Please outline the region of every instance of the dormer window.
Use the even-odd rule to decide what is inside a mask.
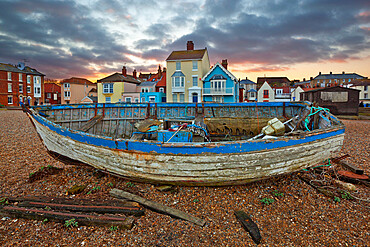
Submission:
[[[164,88],[160,87],[162,88],[159,88],[159,92],[164,93]]]

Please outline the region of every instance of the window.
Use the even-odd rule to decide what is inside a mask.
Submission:
[[[223,103],[223,97],[221,96],[213,96],[213,101],[219,103]]]
[[[30,84],[31,82],[31,76],[29,75],[27,75],[27,84]]]
[[[137,103],[139,103],[139,98],[135,98],[134,102]]]
[[[24,97],[20,96],[19,97],[20,102],[23,102],[23,98]]]
[[[34,87],[34,94],[40,94],[41,92],[41,88],[39,87]]]
[[[111,97],[106,97],[105,100],[106,103],[111,103]]]
[[[142,87],[141,92],[144,93],[145,91],[144,87],[143,89]]]
[[[58,98],[58,95],[56,93],[52,96],[54,96],[53,100],[54,98],[55,102]]]
[[[68,83],[64,83],[64,88],[70,88],[70,84]]]
[[[351,82],[351,79],[348,79],[348,82]]]
[[[22,82],[23,81],[22,78],[22,73],[19,73],[19,81]]]
[[[185,79],[186,78],[182,76],[180,77],[172,77],[172,81],[173,85],[172,86],[176,88],[177,87],[184,87]]]
[[[193,85],[194,87],[198,86],[198,77],[196,76],[192,76]]]
[[[126,103],[131,103],[131,97],[126,97],[125,100]]]
[[[269,90],[264,90],[263,93],[263,98],[269,98]]]
[[[12,79],[12,77],[11,72],[7,72],[7,76],[9,81],[13,80]]]
[[[47,93],[47,98],[51,98],[51,93]]]
[[[145,97],[142,97],[141,100],[142,103],[146,102],[145,101]]]
[[[345,79],[344,79],[341,81],[345,82]]]
[[[148,88],[145,88],[145,92],[148,92],[149,91]]]
[[[104,83],[103,86],[103,93],[107,94],[108,93],[113,93],[113,83]]]
[[[368,93],[364,93],[364,99],[368,99]]]
[[[164,88],[160,87],[162,88],[159,88],[159,92],[164,93]]]
[[[8,96],[8,104],[13,104],[13,96],[9,95]]]
[[[31,93],[31,86],[27,86],[27,93]]]
[[[364,86],[364,91],[368,91],[368,86]]]
[[[180,94],[180,102],[184,102],[184,97],[185,99],[184,95],[185,96],[184,94]]]
[[[250,97],[255,97],[255,93],[254,92],[250,92]]]
[[[192,61],[192,69],[193,71],[197,71],[198,69],[198,61]]]
[[[173,102],[177,102],[177,94],[173,94]]]
[[[219,92],[224,90],[225,86],[225,82],[226,84],[225,80],[218,80],[214,81],[211,81],[211,88],[215,91]]]
[[[23,93],[23,84],[19,84],[19,93]]]
[[[150,96],[149,98],[149,102],[154,103],[156,99],[156,97],[154,96]]]
[[[70,96],[70,91],[65,91],[64,93],[64,97],[69,98]]]
[[[283,94],[283,89],[276,89],[276,94],[280,94],[279,95]]]
[[[12,92],[12,83],[8,83],[8,92]]]
[[[181,71],[181,62],[176,62],[176,71]]]

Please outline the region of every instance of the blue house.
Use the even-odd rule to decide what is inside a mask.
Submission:
[[[203,84],[203,102],[215,102],[226,103],[239,102],[239,84],[237,78],[227,70],[227,60],[223,60],[222,65],[217,62],[206,75],[202,78]]]

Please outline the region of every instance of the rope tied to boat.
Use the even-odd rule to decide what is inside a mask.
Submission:
[[[310,117],[322,111],[329,113],[330,111],[329,109],[320,107],[319,106],[317,107],[312,106],[310,110],[310,115],[309,113],[307,117],[306,117],[304,121],[305,127],[307,130],[308,131],[312,131],[308,128],[308,124],[310,123]],[[312,111],[315,110],[314,112]]]

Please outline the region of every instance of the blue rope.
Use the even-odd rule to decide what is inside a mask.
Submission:
[[[310,121],[309,117],[314,115],[320,112],[320,111],[324,111],[329,113],[329,109],[320,107],[316,107],[312,106],[310,112],[310,114],[306,117],[305,122],[305,126],[308,131],[312,131],[308,128],[308,125]],[[314,113],[313,110],[316,110]],[[313,130],[313,126],[312,124],[312,128]]]

